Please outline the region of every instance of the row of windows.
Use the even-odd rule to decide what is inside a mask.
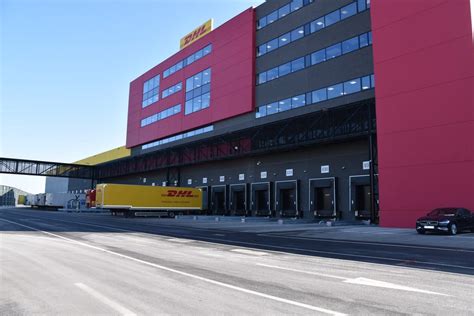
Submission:
[[[209,83],[210,83],[211,79],[211,69],[209,68],[205,70],[198,73],[191,77],[189,77],[186,81],[186,92],[188,92],[192,90],[200,87]]]
[[[257,29],[261,29],[266,26],[286,16],[291,13],[296,11],[305,6],[313,2],[315,0],[294,0],[289,3],[261,18],[257,22]]]
[[[182,90],[182,82],[180,82],[168,88],[163,90],[162,93],[162,98],[164,98],[168,97],[168,96],[173,94]]]
[[[193,113],[209,107],[210,105],[210,91],[211,73],[211,69],[209,68],[194,75],[186,80],[186,94],[185,115]]]
[[[143,127],[151,124],[177,114],[182,111],[181,110],[181,104],[179,104],[174,106],[160,112],[141,120],[141,127]]]
[[[185,106],[185,115],[187,115],[201,110],[209,107],[210,105],[210,92],[208,92],[199,96],[198,96],[186,101]]]
[[[151,104],[159,100],[159,95],[160,75],[158,75],[144,82],[143,87],[143,91],[142,108],[146,107]]]
[[[308,104],[312,104],[354,93],[369,89],[375,87],[374,74],[353,79],[313,91],[269,104],[258,107],[256,113],[256,118],[259,118],[285,111],[300,107]]]
[[[212,44],[209,44],[209,45],[202,49],[196,52],[172,66],[164,71],[163,76],[165,78],[169,76],[187,66],[207,55],[211,53],[212,51]]]
[[[207,133],[213,131],[214,129],[213,125],[212,125],[204,127],[181,134],[170,137],[156,141],[143,145],[142,146],[142,150],[148,149],[154,147],[172,142],[187,138],[205,133]]]
[[[368,32],[341,42],[299,58],[261,73],[257,75],[257,84],[261,84],[281,77],[300,70],[348,53],[372,44],[372,33]]]
[[[278,48],[282,47],[303,37],[318,31],[324,28],[354,15],[365,10],[370,7],[370,0],[359,0],[354,2],[317,19],[311,22],[301,26],[291,31],[269,41],[257,47],[257,58]]]

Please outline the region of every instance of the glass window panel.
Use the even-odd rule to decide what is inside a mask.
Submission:
[[[195,60],[197,60],[203,57],[203,50],[200,50],[196,52],[195,55]]]
[[[270,24],[274,22],[278,19],[278,12],[277,10],[267,15],[267,24]]]
[[[202,85],[203,73],[199,73],[195,75],[194,75],[193,79],[194,83],[194,88],[200,87]]]
[[[311,64],[314,65],[325,61],[326,59],[326,53],[325,49],[318,51],[311,54]]]
[[[342,95],[343,95],[343,84],[341,83],[342,84],[337,84],[327,88],[327,95],[328,99],[330,99],[338,97]]]
[[[206,108],[209,107],[210,103],[210,93],[206,93],[202,95],[202,108]]]
[[[183,68],[183,62],[181,61],[176,64],[176,69],[177,71]]]
[[[278,103],[276,102],[271,104],[270,104],[266,106],[266,111],[267,115],[269,115],[277,113],[278,109]]]
[[[285,16],[290,13],[290,4],[288,4],[282,7],[278,10],[278,17],[281,18]]]
[[[201,91],[202,93],[206,93],[210,91],[210,83],[206,84],[201,87]]]
[[[358,0],[358,11],[361,12],[365,10],[366,8],[366,0]]]
[[[163,75],[164,77],[168,77],[170,73],[169,74],[169,69],[165,70]]]
[[[186,92],[186,100],[189,100],[193,98],[193,94],[192,90],[188,92]]]
[[[357,4],[354,2],[342,8],[341,9],[341,20],[344,19],[345,19],[356,14],[357,12]]]
[[[304,94],[296,96],[295,96],[291,98],[291,102],[292,108],[295,108],[303,106],[306,104],[306,95]]]
[[[279,77],[284,76],[290,73],[291,71],[291,63],[287,63],[278,67],[278,73]]]
[[[182,82],[181,82],[177,84],[176,87],[176,91],[180,91],[182,88]]]
[[[172,73],[176,72],[176,65],[173,65],[170,69],[170,73]]]
[[[192,100],[188,100],[190,101],[186,101],[185,106],[185,114],[193,113],[192,112]]]
[[[344,94],[348,94],[355,93],[361,91],[361,82],[360,78],[358,78],[345,82],[344,85]]]
[[[268,42],[266,47],[267,53],[278,48],[278,45],[279,39],[274,39]]]
[[[325,25],[328,26],[333,25],[331,24],[337,23],[340,19],[340,11],[338,10],[333,12],[332,12],[326,15],[325,18]]]
[[[194,62],[194,61],[195,56],[193,55],[195,54],[191,55],[186,59],[187,65],[188,65]]]
[[[263,72],[258,75],[258,79],[257,80],[258,84],[262,84],[266,82],[266,72]]]
[[[260,56],[266,53],[267,51],[267,45],[266,43],[264,44],[259,46],[258,48],[257,55]]]
[[[267,22],[266,17],[266,16],[264,17],[260,19],[259,19],[258,23],[258,27],[259,29],[265,27],[267,25],[266,20]]]
[[[186,79],[186,92],[188,92],[192,90],[193,90],[194,86],[194,84],[193,77]]]
[[[294,41],[299,39],[303,37],[304,37],[304,27],[299,27],[291,32],[291,41]]]
[[[201,95],[202,93],[202,88],[200,87],[198,87],[194,89],[193,92],[193,97],[196,97]]]
[[[368,41],[368,37],[367,34],[363,34],[359,36],[360,48],[361,46],[361,48],[369,45]]]
[[[359,42],[358,41],[358,37],[355,37],[342,42],[342,53],[345,54],[358,49]]]
[[[371,75],[370,78],[371,83],[371,87],[374,88],[375,86],[375,79],[374,75]]]
[[[286,111],[291,109],[291,98],[287,98],[289,99],[282,100],[278,102],[279,109],[277,110],[280,112]]]
[[[193,112],[199,111],[201,109],[201,105],[202,101],[200,96],[193,99]]]
[[[292,72],[294,72],[305,68],[304,59],[304,57],[302,57],[298,59],[291,62],[291,66]]]
[[[326,49],[326,58],[329,59],[337,57],[341,55],[341,44],[339,43],[337,44],[336,44],[327,48]]]
[[[290,4],[291,10],[292,12],[297,10],[301,8],[303,5],[303,0],[293,0]]]
[[[273,80],[277,78],[278,78],[278,68],[274,68],[267,71],[267,81]]]
[[[279,47],[281,47],[285,45],[290,43],[290,35],[291,37],[290,33],[287,33],[279,37],[278,42],[279,40]]]
[[[210,82],[211,80],[211,74],[210,69],[207,69],[203,71],[202,76],[202,84],[206,84]]]
[[[364,76],[366,77],[362,77],[362,90],[365,90],[370,88],[371,87],[370,82],[370,76]]]
[[[327,100],[327,91],[324,87],[324,89],[320,89],[312,92],[312,102],[315,103],[316,103]]]
[[[371,0],[366,0],[367,8],[370,8],[371,6]]]
[[[368,38],[369,40],[368,39],[369,44],[372,44],[372,32],[368,32]]]
[[[266,116],[266,106],[260,106],[262,107],[258,107],[257,110],[256,114],[256,118],[258,118]]]
[[[324,17],[322,17],[310,23],[310,29],[311,33],[312,33],[324,28],[326,25],[324,19]]]

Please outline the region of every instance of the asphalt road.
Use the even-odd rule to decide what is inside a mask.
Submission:
[[[13,209],[1,209],[0,217],[0,315],[56,314],[85,315],[229,314],[233,315],[320,314],[335,315],[433,314],[474,315],[474,251],[465,249],[444,249],[432,247],[408,247],[371,243],[342,243],[316,239],[300,240],[275,236],[176,226],[144,220],[117,218],[100,215],[71,214]]]

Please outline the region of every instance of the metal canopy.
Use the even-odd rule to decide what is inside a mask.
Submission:
[[[17,159],[0,157],[0,173],[23,175],[25,175],[59,177],[73,178],[94,179],[95,172],[93,166],[82,165],[40,161]]]

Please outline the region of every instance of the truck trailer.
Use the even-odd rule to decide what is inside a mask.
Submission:
[[[204,209],[203,196],[201,189],[185,187],[169,187],[117,184],[98,184],[96,187],[96,208],[103,209],[109,209],[112,215],[123,215],[127,217],[136,216],[168,216],[173,217],[177,215],[201,213]]]

